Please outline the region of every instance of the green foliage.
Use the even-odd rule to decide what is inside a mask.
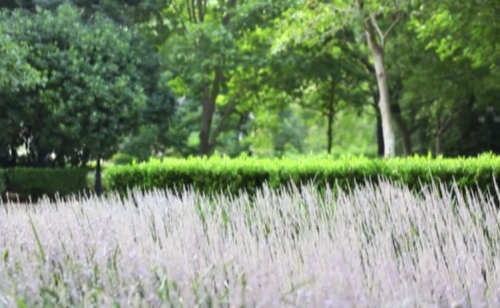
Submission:
[[[4,175],[7,191],[17,193],[24,198],[30,197],[33,202],[44,195],[51,197],[58,195],[61,197],[67,196],[81,192],[87,187],[86,179],[90,170],[87,168],[28,168],[19,167],[21,168],[4,169]]]
[[[149,160],[149,158],[162,150],[161,146],[159,144],[159,129],[155,126],[150,125],[148,126],[142,126],[136,134],[126,137],[122,143],[120,149],[121,153],[117,153],[117,155],[120,154],[128,155],[130,157],[136,157],[140,162]],[[111,159],[115,162],[115,157]]]
[[[96,151],[107,158],[118,150],[133,156],[140,162],[156,156],[181,157],[218,152],[234,157],[244,152],[255,157],[291,157],[307,153],[360,154],[375,156],[384,147],[374,62],[368,45],[365,21],[369,20],[376,39],[384,50],[384,62],[389,85],[390,107],[396,132],[396,154],[433,153],[447,156],[472,155],[488,150],[500,153],[499,123],[479,122],[489,104],[494,106],[498,116],[500,96],[500,50],[496,44],[499,27],[495,0],[481,0],[481,6],[467,1],[393,0],[272,1],[262,0],[235,1],[175,0],[6,0],[0,4],[4,8],[24,7],[29,10],[4,12],[0,19],[0,111],[0,145],[0,165],[7,160],[18,165],[79,165],[96,158]],[[27,138],[20,138],[18,133],[21,122],[30,130]],[[27,156],[19,157],[23,147],[27,147]],[[177,102],[169,89],[182,98]],[[56,152],[55,162],[46,158]]]
[[[120,152],[113,155],[113,157],[109,160],[115,165],[125,165],[132,164],[135,158],[134,156],[124,153]]]
[[[317,157],[302,157],[298,159],[257,159],[245,157],[236,159],[213,157],[209,159],[200,158],[153,160],[147,163],[130,166],[111,167],[107,171],[107,188],[123,193],[129,188],[135,187],[148,190],[153,188],[181,190],[186,187],[192,187],[197,190],[208,194],[219,193],[238,193],[242,190],[252,193],[267,183],[273,189],[285,187],[291,183],[302,184],[315,183],[320,189],[324,188],[326,183],[348,189],[355,183],[363,184],[367,180],[377,183],[380,178],[404,183],[413,189],[420,189],[422,184],[442,183],[449,188],[455,179],[459,188],[476,188],[476,185],[485,190],[494,191],[493,178],[500,176],[500,157],[490,156],[481,156],[477,158],[446,159],[444,158],[432,159],[428,157],[397,158],[388,160],[357,157],[343,157],[337,160],[327,156]]]
[[[191,151],[193,143],[185,144],[187,138],[197,131],[200,140],[198,151],[208,155],[221,144],[217,140],[219,136],[228,130],[240,130],[243,125],[237,116],[247,116],[254,104],[259,104],[259,92],[265,92],[268,70],[271,61],[268,54],[272,32],[273,21],[292,1],[273,2],[256,0],[247,3],[235,1],[207,2],[200,0],[197,5],[182,1],[174,1],[168,7],[176,13],[183,26],[176,34],[169,37],[161,48],[174,74],[169,84],[178,96],[185,96],[189,104],[195,103],[201,108],[189,108],[191,114],[195,114],[202,119],[192,123],[192,116],[186,117],[186,123],[177,131],[187,137],[180,141],[176,141],[177,152],[186,153]],[[233,149],[238,148],[244,150],[245,146],[238,146],[231,142],[222,142]],[[173,21],[173,27],[179,21]],[[225,134],[232,137],[236,134]],[[190,132],[185,131],[188,127]]]
[[[473,2],[445,0],[438,3],[433,1],[425,1],[409,25],[413,29],[417,32],[420,39],[424,38],[428,40],[428,44],[426,48],[433,50],[443,59],[450,58],[454,60],[464,58],[470,59],[475,67],[486,66],[498,70],[500,63],[500,49],[498,45],[490,43],[497,40],[498,31],[500,30],[500,25],[497,14],[498,4],[497,0],[483,0],[479,6]]]
[[[123,29],[101,14],[95,14],[89,22],[83,20],[81,11],[67,4],[62,4],[53,11],[38,10],[36,14],[19,10],[1,15],[0,27],[7,28],[6,33],[20,42],[27,44],[32,49],[26,56],[26,61],[46,79],[45,83],[33,89],[24,89],[13,94],[5,93],[5,88],[0,88],[0,93],[4,98],[0,103],[0,109],[9,111],[0,115],[0,130],[11,138],[0,138],[0,146],[16,150],[19,127],[22,123],[29,133],[26,141],[32,165],[43,165],[47,155],[54,151],[56,155],[56,164],[63,166],[67,160],[73,165],[84,165],[90,159],[98,157],[106,158],[115,153],[124,136],[133,133],[145,122],[157,124],[163,131],[167,130],[169,116],[173,113],[175,100],[162,79],[160,61],[155,51],[144,42],[136,31]]]
[[[4,92],[9,93],[17,92],[21,89],[29,89],[43,82],[39,72],[32,68],[26,60],[26,58],[30,51],[29,46],[20,42],[19,43],[8,34],[7,25],[4,23],[0,23],[0,55],[2,55],[0,58],[0,87]],[[0,13],[0,18],[4,18],[5,15]]]

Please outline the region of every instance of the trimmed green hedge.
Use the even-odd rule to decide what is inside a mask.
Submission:
[[[450,186],[455,180],[459,187],[468,187],[494,190],[493,178],[497,179],[500,172],[500,158],[489,155],[483,155],[477,158],[446,159],[442,158],[434,159],[423,157],[384,159],[352,158],[348,157],[339,159],[312,157],[306,157],[298,159],[265,159],[243,158],[233,159],[214,157],[209,159],[201,158],[152,160],[148,163],[111,167],[106,170],[106,184],[108,189],[124,193],[130,187],[146,189],[165,188],[180,190],[187,185],[205,193],[237,193],[242,189],[250,193],[261,187],[266,183],[272,188],[284,187],[292,181],[297,184],[314,182],[324,187],[324,183],[336,184],[344,188],[352,187],[355,182],[361,184],[367,179],[377,183],[380,177],[403,183],[415,189],[421,188],[421,183],[431,184],[431,174],[433,180]]]
[[[90,170],[86,168],[27,168],[22,167],[18,168],[6,169],[0,172],[1,176],[3,172],[3,177],[0,176],[0,183],[2,178],[6,184],[4,190],[17,193],[24,198],[30,198],[34,201],[45,194],[50,197],[53,197],[57,194],[62,197],[81,192],[87,187],[87,176]]]
[[[251,194],[266,184],[271,188],[280,188],[293,182],[299,184],[316,183],[321,190],[327,182],[331,188],[335,183],[343,188],[349,188],[355,183],[361,184],[367,180],[377,183],[382,178],[404,183],[413,189],[420,189],[421,183],[430,184],[432,179],[449,187],[455,180],[459,187],[479,188],[485,191],[495,192],[494,181],[500,176],[500,157],[484,155],[477,158],[445,159],[433,159],[422,157],[387,159],[371,159],[359,157],[348,157],[337,159],[322,157],[305,157],[298,159],[265,159],[243,158],[234,159],[215,157],[209,159],[201,158],[153,160],[147,163],[123,166],[107,167],[105,171],[106,175],[103,180],[108,192],[116,191],[122,194],[129,188],[140,188],[146,190],[157,188],[181,191],[188,185],[198,191],[207,194],[227,193],[236,194],[243,190]],[[0,169],[0,193],[7,191],[15,192],[25,197],[30,196],[33,201],[45,194],[51,197],[57,193],[62,197],[84,191],[87,186],[87,179],[90,169],[83,168],[50,169],[28,168]]]

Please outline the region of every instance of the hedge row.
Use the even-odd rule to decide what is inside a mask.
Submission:
[[[413,188],[420,188],[422,184],[431,184],[432,180],[451,186],[455,181],[459,187],[468,187],[494,190],[494,180],[500,173],[500,157],[484,155],[475,158],[462,158],[454,159],[419,157],[387,159],[371,159],[359,157],[347,157],[339,159],[308,157],[293,160],[287,159],[265,159],[243,158],[234,159],[215,157],[209,159],[203,158],[152,160],[147,163],[107,168],[106,185],[108,189],[124,193],[130,188],[139,188],[147,190],[155,188],[166,188],[180,191],[186,185],[205,193],[237,193],[243,189],[250,193],[266,184],[273,188],[286,187],[292,180],[295,184],[314,183],[320,184],[324,187],[325,183],[336,184],[344,188],[352,187],[354,183],[363,183],[366,179],[376,183],[381,178],[403,183]]]
[[[11,192],[19,194],[22,199],[26,199],[30,198],[34,201],[44,195],[51,197],[58,196],[63,197],[83,192],[87,185],[87,177],[90,170],[86,168],[58,168],[54,169],[38,168],[14,168],[0,170],[0,193]]]
[[[156,188],[181,190],[188,185],[201,193],[229,193],[236,194],[243,190],[252,193],[267,184],[271,188],[279,188],[294,182],[295,184],[316,183],[320,188],[325,187],[325,183],[336,184],[344,188],[352,187],[353,183],[362,183],[368,180],[376,183],[380,178],[401,182],[413,188],[419,188],[421,184],[430,184],[432,180],[451,186],[454,181],[461,187],[478,187],[484,191],[495,191],[493,179],[497,180],[500,174],[500,157],[483,155],[476,158],[442,159],[432,159],[425,157],[399,158],[386,160],[357,157],[348,157],[337,159],[322,157],[304,157],[300,159],[266,159],[242,158],[234,159],[215,157],[209,159],[199,158],[152,160],[147,163],[106,168],[105,186],[109,192],[116,191],[123,194],[130,188],[139,188],[147,190]],[[26,168],[0,169],[0,193],[8,191],[31,197],[32,201],[45,194],[49,196],[65,196],[82,192],[87,186],[87,179],[90,169],[82,168],[50,169]]]

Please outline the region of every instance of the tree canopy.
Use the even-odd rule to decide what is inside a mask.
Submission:
[[[21,83],[13,93],[8,86],[0,88],[1,97],[0,110],[8,111],[0,114],[1,130],[4,136],[0,141],[3,149],[3,165],[18,163],[18,146],[23,145],[28,153],[24,163],[41,167],[50,163],[49,155],[52,155],[52,164],[61,165],[68,163],[75,165],[84,164],[97,157],[107,158],[116,152],[124,136],[134,133],[143,123],[158,123],[163,129],[167,128],[168,119],[173,113],[175,102],[173,95],[163,82],[160,61],[155,52],[134,31],[121,27],[103,15],[97,13],[90,22],[82,20],[82,11],[67,4],[62,4],[53,11],[39,10],[35,13],[18,9],[11,13],[3,12],[0,18],[4,28],[3,37],[9,37],[30,49],[29,53],[21,54],[21,68],[25,67],[42,77],[43,83],[33,85]],[[18,73],[20,69],[9,71]]]
[[[0,92],[2,96],[0,120],[0,153],[3,165],[19,160],[23,143],[29,149],[26,159],[32,164],[46,164],[48,154],[56,153],[54,164],[83,164],[99,156],[107,158],[121,151],[144,161],[154,155],[176,156],[225,154],[235,156],[244,153],[257,156],[290,156],[308,153],[357,154],[384,156],[427,154],[454,156],[473,155],[486,151],[500,151],[499,122],[500,103],[498,29],[500,25],[495,12],[500,9],[494,0],[463,1],[397,0],[288,0],[273,2],[261,0],[125,0],[27,0],[4,2],[0,30]]]

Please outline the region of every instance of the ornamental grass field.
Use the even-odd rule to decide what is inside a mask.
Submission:
[[[0,307],[340,307],[500,307],[500,217],[488,197],[473,193],[441,192],[440,197],[433,188],[427,188],[417,195],[406,188],[386,181],[376,186],[357,187],[349,194],[341,191],[334,195],[329,192],[321,196],[311,187],[279,191],[261,190],[254,199],[247,196],[207,198],[187,189],[181,194],[158,191],[135,195],[138,207],[131,201],[122,202],[119,197],[93,198],[40,203],[33,205],[3,204],[0,209]]]

